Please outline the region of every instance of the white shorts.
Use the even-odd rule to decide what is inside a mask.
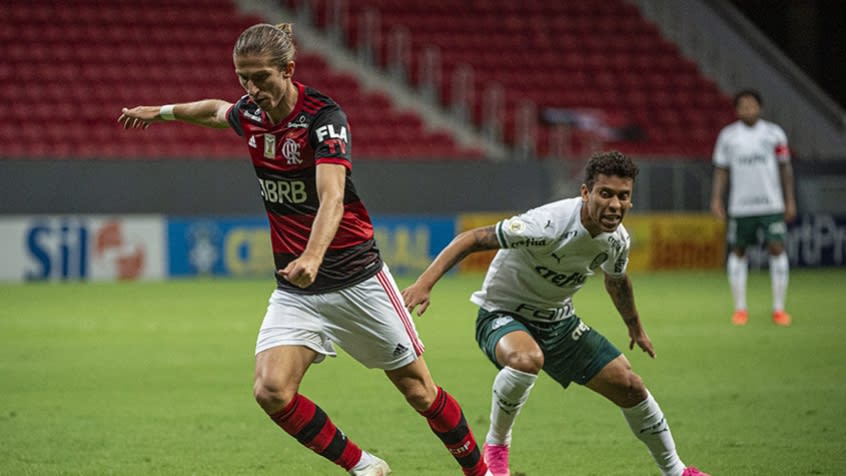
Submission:
[[[287,345],[302,345],[318,353],[315,363],[321,362],[327,356],[337,356],[333,344],[337,344],[358,361],[367,367],[388,370],[397,369],[414,361],[423,353],[424,347],[420,340],[411,317],[404,305],[400,292],[386,264],[376,275],[354,286],[336,291],[312,295],[294,294],[277,289],[272,294],[259,333],[256,346],[256,354],[273,347]]]

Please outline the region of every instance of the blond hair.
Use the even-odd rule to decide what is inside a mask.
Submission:
[[[294,44],[293,28],[291,23],[281,23],[276,25],[264,24],[256,24],[243,31],[237,40],[233,49],[233,56],[268,56],[271,60],[271,64],[284,69],[288,62],[293,61],[296,53],[296,48]]]

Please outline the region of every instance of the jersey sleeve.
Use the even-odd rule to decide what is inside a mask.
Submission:
[[[600,266],[606,274],[614,276],[621,276],[625,274],[629,260],[629,253],[631,246],[631,240],[630,236],[624,227],[621,224],[618,228],[618,240],[616,245],[612,246],[611,252],[608,259]]]
[[[239,136],[243,137],[244,133],[243,127],[241,121],[241,117],[239,112],[246,100],[248,96],[244,95],[236,103],[231,106],[227,112],[227,120],[230,126],[235,132]]]
[[[495,226],[496,235],[501,248],[509,249],[520,248],[543,248],[551,245],[558,234],[558,225],[540,209],[532,209],[522,214],[498,222]]]
[[[719,134],[714,148],[712,161],[715,166],[721,168],[728,168],[730,165],[730,159],[728,151],[727,128],[724,128]]]
[[[315,164],[331,163],[344,165],[347,169],[351,169],[351,141],[350,128],[345,114],[337,105],[322,109],[317,115],[311,125],[309,133],[309,140],[314,152]]]

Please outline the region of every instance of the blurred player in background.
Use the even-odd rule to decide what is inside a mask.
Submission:
[[[493,476],[510,476],[508,459],[514,421],[527,400],[539,372],[543,370],[566,389],[572,381],[586,386],[619,406],[632,431],[647,447],[664,475],[679,476],[705,475],[695,468],[685,466],[678,456],[668,425],[660,408],[624,355],[603,336],[588,326],[576,315],[572,297],[598,268],[604,272],[606,289],[628,329],[630,350],[636,345],[651,356],[656,356],[653,346],[639,319],[630,279],[626,273],[631,239],[621,223],[631,203],[634,180],[639,168],[628,157],[614,151],[594,154],[587,165],[580,197],[553,202],[490,226],[478,228],[459,234],[402,295],[410,312],[420,305],[419,316],[429,306],[431,289],[445,273],[472,252],[499,249],[487,272],[481,291],[472,294],[471,301],[480,306],[476,322],[476,338],[480,347],[499,370],[493,382],[490,425],[483,454]]]
[[[237,40],[233,53],[235,72],[247,93],[233,104],[223,100],[211,99],[173,105],[124,107],[118,121],[126,128],[146,128],[154,122],[176,120],[217,128],[232,128],[246,143],[259,183],[270,225],[271,239],[277,273],[277,289],[273,292],[257,339],[254,393],[258,403],[278,426],[316,453],[358,476],[380,476],[392,472],[386,462],[362,450],[335,426],[327,414],[297,390],[309,366],[336,354],[332,344],[337,344],[366,367],[383,369],[411,406],[422,415],[460,465],[465,475],[483,476],[487,469],[459,404],[433,381],[422,355],[424,349],[411,318],[402,303],[400,293],[375,244],[370,218],[351,180],[351,137],[346,115],[334,101],[315,90],[293,80],[295,49],[291,24],[259,24],[246,29]]]
[[[762,102],[758,92],[744,89],[734,96],[734,105],[738,120],[724,128],[719,134],[713,154],[714,172],[711,205],[712,214],[720,220],[726,220],[726,211],[723,200],[727,183],[731,183],[729,195],[727,240],[731,249],[727,261],[727,273],[734,300],[733,325],[745,325],[748,320],[746,297],[748,267],[747,248],[758,243],[758,232],[762,231],[769,255],[769,266],[772,290],[772,320],[776,325],[787,326],[791,325],[791,316],[784,310],[789,277],[789,262],[783,245],[788,224],[797,216],[790,154],[785,133],[778,125],[760,118]]]

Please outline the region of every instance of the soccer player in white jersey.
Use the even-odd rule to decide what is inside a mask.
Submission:
[[[753,90],[742,90],[735,95],[734,104],[738,120],[724,128],[718,136],[713,155],[714,171],[711,205],[712,214],[723,221],[728,214],[727,239],[731,249],[727,261],[727,274],[734,300],[733,325],[745,325],[748,321],[746,290],[748,270],[747,248],[758,243],[758,232],[762,231],[768,249],[772,294],[772,320],[776,325],[787,326],[791,325],[791,316],[784,310],[789,276],[789,262],[783,245],[787,226],[796,216],[793,176],[787,139],[781,127],[760,117],[762,103],[760,94]],[[729,180],[731,184],[727,215],[723,197]]]
[[[566,389],[572,381],[585,386],[609,399],[620,408],[633,433],[645,444],[664,476],[701,476],[706,474],[693,467],[687,467],[678,456],[669,427],[659,406],[625,356],[603,336],[577,317],[572,297],[598,269],[605,275],[605,287],[628,329],[630,350],[636,345],[654,358],[655,351],[636,310],[631,282],[626,272],[631,239],[621,223],[632,202],[632,191],[638,168],[626,155],[612,151],[592,155],[586,167],[586,176],[578,197],[550,203],[497,223],[461,233],[444,249],[414,283],[402,292],[410,312],[420,305],[418,316],[429,307],[432,288],[449,269],[473,252],[498,249],[480,290],[470,298],[479,308],[476,324],[476,339],[481,349],[499,370],[493,382],[490,424],[483,453],[490,471],[496,476],[510,476],[508,458],[514,421],[527,399],[540,371],[544,371]]]

